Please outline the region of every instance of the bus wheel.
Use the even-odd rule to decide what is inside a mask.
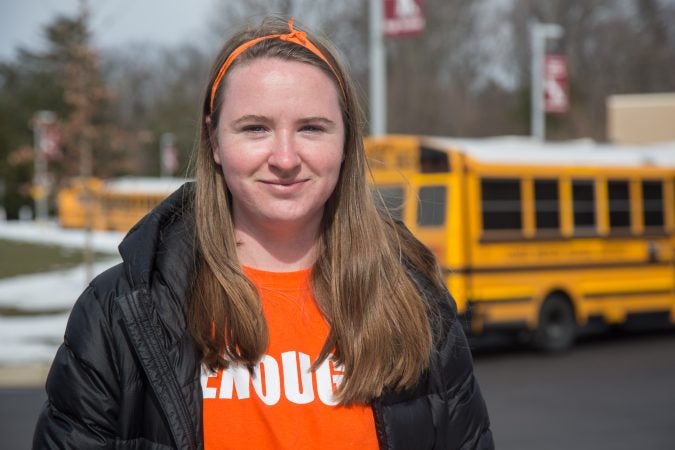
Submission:
[[[539,325],[533,336],[533,344],[538,349],[550,353],[556,353],[565,351],[571,348],[574,342],[576,333],[576,323],[572,306],[568,299],[559,294],[553,294],[546,299],[541,307],[539,315]]]

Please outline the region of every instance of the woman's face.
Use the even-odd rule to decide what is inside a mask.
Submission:
[[[227,79],[217,129],[217,147],[213,153],[214,160],[220,166],[232,198],[235,228],[261,228],[279,230],[283,227],[314,230],[320,222],[325,203],[335,188],[342,163],[345,131],[336,86],[329,76],[319,69],[306,63],[272,58],[259,58],[234,67]]]

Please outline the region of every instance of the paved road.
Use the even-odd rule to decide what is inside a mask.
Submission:
[[[675,330],[659,332],[602,336],[580,342],[572,352],[561,356],[550,357],[521,350],[476,352],[476,372],[489,408],[497,450],[675,450]]]
[[[21,388],[15,389],[1,388],[0,393],[0,448],[8,450],[30,450],[34,425],[43,403],[45,399],[45,395],[41,389],[29,388]]]
[[[588,339],[578,344],[574,351],[563,356],[549,357],[518,349],[501,347],[497,350],[481,346],[476,352],[476,372],[490,411],[498,450],[675,450],[675,330],[664,332],[635,334]],[[0,389],[0,448],[10,450],[29,449],[34,423],[45,396],[40,389],[17,389]]]

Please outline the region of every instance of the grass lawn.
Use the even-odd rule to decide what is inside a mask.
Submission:
[[[26,274],[62,269],[76,266],[83,263],[83,250],[54,246],[20,242],[0,239],[0,278],[6,278]],[[94,253],[95,260],[109,258],[114,255],[103,253]]]

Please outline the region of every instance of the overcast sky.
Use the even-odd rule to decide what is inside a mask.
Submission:
[[[172,44],[185,41],[191,38],[202,39],[207,35],[204,30],[208,21],[209,11],[215,0],[89,0],[95,44],[101,47],[111,47],[133,43],[146,42]],[[44,42],[43,28],[58,14],[74,14],[77,10],[80,0],[0,0],[0,59],[5,60],[12,58],[17,45],[39,50]]]

